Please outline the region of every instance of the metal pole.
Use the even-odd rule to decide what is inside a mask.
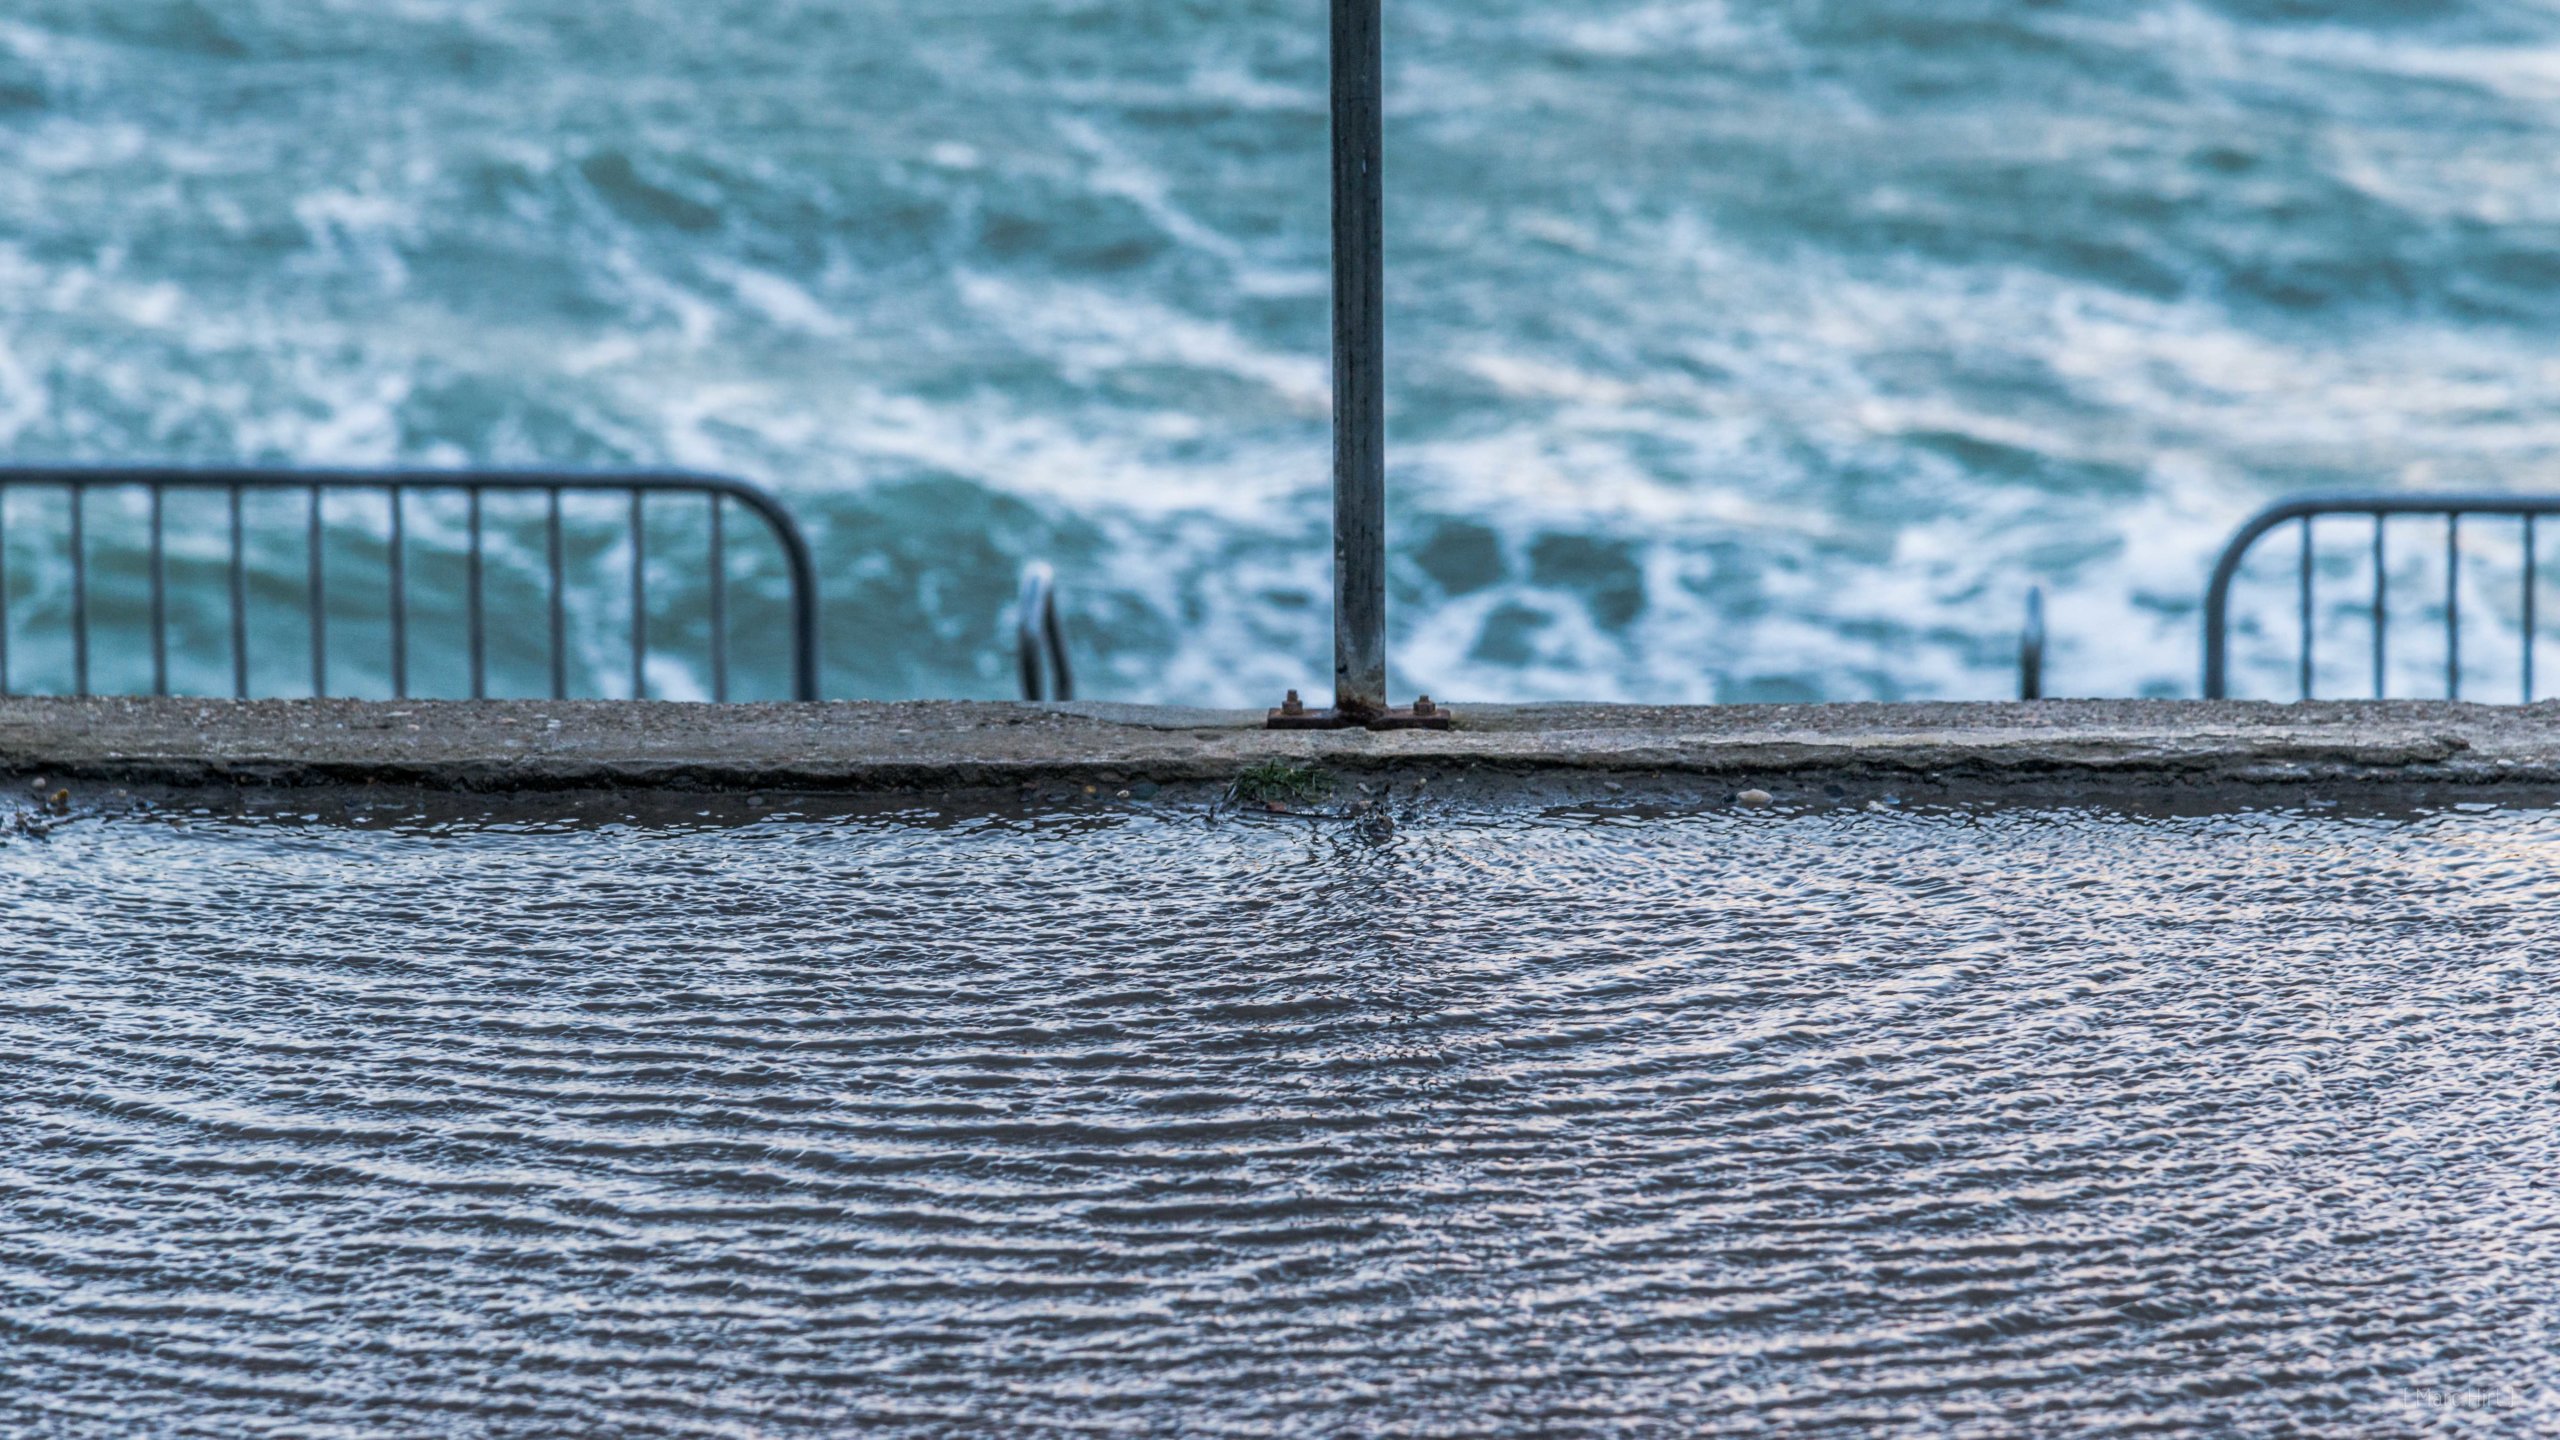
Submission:
[[[1385,634],[1385,456],[1383,198],[1383,60],[1381,0],[1333,0],[1331,14],[1333,170],[1335,393],[1334,543],[1336,708],[1347,718],[1366,722],[1387,709]]]
[[[315,698],[327,697],[327,615],[325,573],[325,512],[323,487],[316,483],[310,486],[307,516],[307,547],[310,660],[313,693]]]
[[[483,490],[474,486],[467,493],[467,609],[471,697],[475,700],[487,699],[487,661],[485,599],[485,559]]]
[[[2537,626],[2538,559],[2537,548],[2537,516],[2529,513],[2523,517],[2523,604],[2522,609],[2523,655],[2522,699],[2525,704],[2533,704],[2535,697],[2535,641]],[[5,693],[5,684],[0,684],[0,693]]]
[[[167,578],[165,528],[165,487],[153,486],[148,492],[149,534],[149,598],[154,696],[165,697],[169,692],[167,640]]]
[[[75,481],[70,487],[69,538],[71,566],[75,695],[87,697],[90,687],[90,664],[87,561],[85,538],[85,487]]]
[[[630,494],[630,526],[632,538],[632,565],[630,578],[631,630],[631,692],[634,700],[647,700],[646,667],[648,636],[646,584],[647,551],[643,492],[635,487]]]
[[[9,668],[9,638],[7,497],[9,492],[7,486],[0,486],[0,698],[10,695]]]
[[[2372,601],[2372,662],[2374,699],[2386,699],[2388,687],[2387,645],[2388,565],[2386,515],[2377,512],[2374,517],[2373,556],[2375,583]]]
[[[241,485],[231,484],[227,494],[230,551],[229,590],[231,631],[230,638],[235,699],[247,700],[249,668],[247,646],[244,494]]]
[[[563,493],[560,486],[549,487],[547,512],[548,628],[552,699],[566,699],[566,678],[563,513]]]
[[[2317,615],[2315,590],[2316,580],[2316,549],[2313,517],[2305,515],[2301,522],[2297,602],[2301,643],[2299,658],[2299,686],[2301,699],[2307,702],[2315,698]]]
[[[2458,511],[2448,515],[2446,546],[2447,585],[2446,626],[2448,699],[2461,700],[2462,686],[2460,603],[2461,562],[2460,531],[2461,515]]]
[[[714,702],[724,704],[729,701],[727,638],[728,627],[726,545],[723,497],[716,492],[708,496],[710,588],[710,651]]]
[[[2020,659],[2020,700],[2039,701],[2045,698],[2044,672],[2047,643],[2047,630],[2044,593],[2040,587],[2030,587],[2026,603],[2026,626],[2022,640]]]
[[[391,648],[391,671],[394,699],[408,699],[408,655],[404,496],[404,488],[396,481],[389,486],[388,586]]]

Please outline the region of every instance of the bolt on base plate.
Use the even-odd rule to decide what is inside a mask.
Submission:
[[[1445,730],[1451,728],[1451,712],[1438,706],[1427,696],[1419,697],[1413,707],[1389,710],[1367,719],[1358,718],[1335,709],[1312,709],[1305,706],[1298,692],[1289,691],[1283,705],[1267,712],[1267,730],[1331,730],[1365,728],[1372,731],[1415,730]]]

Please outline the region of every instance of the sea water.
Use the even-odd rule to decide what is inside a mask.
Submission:
[[[1388,17],[1393,614],[1399,687],[1457,696],[1711,701],[1996,696],[2008,690],[2026,587],[2053,593],[2056,690],[2130,696],[2193,688],[2198,594],[2220,536],[2263,500],[2307,486],[2549,488],[2560,398],[2560,13],[2525,0],[2300,5],[2264,0],[1391,0]],[[1260,704],[1329,675],[1325,6],[1318,0],[16,0],[0,12],[0,456],[15,460],[699,467],[770,483],[811,523],[829,595],[828,691],[877,697],[1008,693],[1007,607],[1023,560],[1059,565],[1088,693],[1135,700]],[[14,540],[20,615],[60,615],[59,539],[28,517]],[[222,653],[181,646],[182,687],[227,685]],[[349,689],[387,686],[379,645],[338,657]],[[622,663],[599,639],[575,683],[612,694]],[[25,633],[23,689],[67,680]],[[700,666],[675,659],[652,689],[703,694]],[[270,654],[302,644],[298,618],[259,621]],[[279,550],[259,583],[289,590],[302,559]],[[576,600],[588,625],[621,591],[604,581]],[[2517,608],[2503,590],[2471,597],[2475,620]],[[520,544],[491,563],[530,574],[539,546]]]

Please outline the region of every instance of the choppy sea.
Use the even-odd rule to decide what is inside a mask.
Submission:
[[[1993,696],[2007,690],[2024,589],[2053,594],[2056,690],[2129,695],[2192,689],[2198,590],[2222,534],[2267,498],[2312,486],[2547,486],[2560,429],[2560,9],[2544,0],[1761,0],[1390,0],[1389,26],[1394,608],[1399,686],[1464,697],[1719,700]],[[0,455],[14,459],[703,467],[771,484],[810,522],[827,576],[830,691],[867,696],[1007,693],[1006,607],[1024,559],[1057,562],[1089,694],[1250,704],[1326,677],[1327,309],[1323,6],[1316,0],[17,0],[0,10]]]

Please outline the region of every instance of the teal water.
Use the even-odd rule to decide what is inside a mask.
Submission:
[[[2193,686],[2196,594],[2220,534],[2267,497],[2315,485],[2547,486],[2560,414],[2560,250],[2560,10],[2521,0],[2343,4],[1934,0],[1395,0],[1390,9],[1395,625],[1402,684],[1446,695],[1694,700],[1988,696],[2004,692],[2024,586],[2054,591],[2057,689],[2172,694]],[[811,521],[828,577],[831,691],[872,696],[1006,693],[1005,609],[1022,559],[1055,559],[1068,588],[1088,690],[1117,698],[1252,703],[1323,679],[1327,424],[1322,6],[1314,0],[949,0],[936,6],[736,0],[19,0],[0,14],[0,452],[16,459],[696,466],[768,482]],[[58,589],[32,518],[14,527],[21,613]],[[579,681],[609,692],[617,661],[600,638]],[[217,682],[223,657],[187,649],[181,679]],[[380,684],[379,654],[340,657],[352,681]],[[702,682],[670,660],[664,694]]]

